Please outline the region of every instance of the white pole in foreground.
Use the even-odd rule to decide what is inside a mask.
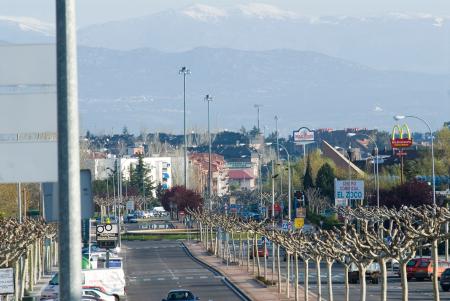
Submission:
[[[58,150],[58,175],[59,197],[59,288],[60,292],[59,299],[63,301],[73,301],[81,299],[81,238],[80,185],[79,144],[78,102],[77,87],[77,69],[75,11],[75,0],[57,0],[56,5],[57,66],[57,96]]]

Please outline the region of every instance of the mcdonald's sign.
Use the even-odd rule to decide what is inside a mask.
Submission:
[[[396,125],[394,126],[392,131],[391,144],[392,148],[406,148],[411,146],[413,142],[411,135],[411,133],[409,127],[405,124],[402,125],[404,126]]]

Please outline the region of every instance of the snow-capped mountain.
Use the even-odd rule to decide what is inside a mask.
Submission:
[[[0,40],[3,41],[13,43],[45,43],[50,42],[54,40],[55,33],[55,29],[54,25],[37,19],[25,17],[0,16]]]
[[[182,9],[165,11],[144,17],[95,25],[84,28],[79,31],[79,40],[82,45],[126,50],[145,47],[166,51],[179,52],[199,47],[230,48],[245,50],[291,49],[313,51],[347,59],[377,68],[426,72],[448,72],[450,67],[446,60],[449,56],[450,42],[450,22],[448,17],[416,13],[394,13],[382,16],[366,17],[333,16],[307,17],[272,5],[256,3],[225,8],[199,4]]]

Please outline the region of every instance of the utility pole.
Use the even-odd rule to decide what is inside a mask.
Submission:
[[[277,153],[276,151],[277,157],[277,164],[279,160],[279,142],[278,125],[278,118],[276,114],[274,118],[275,120],[275,129],[276,139]]]
[[[254,106],[257,110],[257,124],[258,134],[262,133],[260,131],[260,107],[264,106],[260,104],[255,104]]]
[[[207,102],[207,108],[208,128],[208,132],[209,150],[208,154],[209,158],[208,163],[208,189],[209,209],[211,212],[212,208],[211,190],[212,182],[212,174],[211,165],[212,149],[211,142],[210,121],[210,102],[212,102],[213,98],[209,94],[207,95],[206,95],[204,100]]]
[[[187,164],[187,146],[186,125],[186,76],[190,74],[190,70],[184,66],[179,70],[179,74],[183,74],[183,125],[184,145],[184,185],[187,190],[188,187]]]
[[[80,199],[79,135],[79,125],[77,81],[77,60],[76,49],[75,0],[58,0],[56,4],[56,29],[57,51],[57,115],[58,137],[58,177],[59,199],[59,289],[59,299],[63,301],[73,301],[81,299],[81,231],[80,222],[81,218]]]

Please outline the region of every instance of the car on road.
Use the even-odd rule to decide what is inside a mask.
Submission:
[[[367,267],[365,276],[367,280],[374,284],[378,284],[381,272],[380,267],[378,263],[374,262]],[[348,274],[348,279],[349,283],[356,284],[359,280],[359,271],[356,265],[357,264],[352,263],[350,266]]]
[[[99,300],[108,301],[119,301],[119,297],[106,293],[103,288],[103,291],[97,288],[93,287],[89,288],[84,288],[82,289],[82,293],[83,299],[85,296],[89,296],[94,297]]]
[[[128,223],[138,223],[138,217],[134,214],[129,214],[125,217],[125,221],[123,222]]]
[[[440,285],[443,291],[449,291],[450,287],[450,268],[447,268],[441,275],[440,281]]]
[[[258,257],[265,257],[263,256],[269,257],[269,251],[266,244],[266,246],[264,249],[264,243],[260,242],[257,244],[258,250],[257,249]],[[253,249],[253,251],[251,255],[250,253],[250,258],[254,258],[253,257],[256,253],[256,244]],[[265,253],[264,251],[265,248]]]
[[[426,260],[422,260],[417,266],[413,274],[414,278],[415,278],[419,281],[421,281],[425,279],[425,278],[430,279],[432,278],[433,272],[433,265],[434,267],[433,260],[430,259]],[[438,263],[437,273],[438,279],[440,278],[442,273],[448,268],[450,267],[450,265],[447,261],[439,260]]]
[[[200,300],[200,298],[199,297],[195,297],[193,293],[191,291],[183,289],[175,289],[168,292],[167,298],[161,300],[164,301],[193,301]]]
[[[406,266],[407,275],[407,279],[410,280],[415,277],[414,275],[418,267],[423,261],[427,261],[431,260],[430,257],[418,257],[410,260],[408,262]],[[399,277],[401,273],[399,269],[398,273]]]

